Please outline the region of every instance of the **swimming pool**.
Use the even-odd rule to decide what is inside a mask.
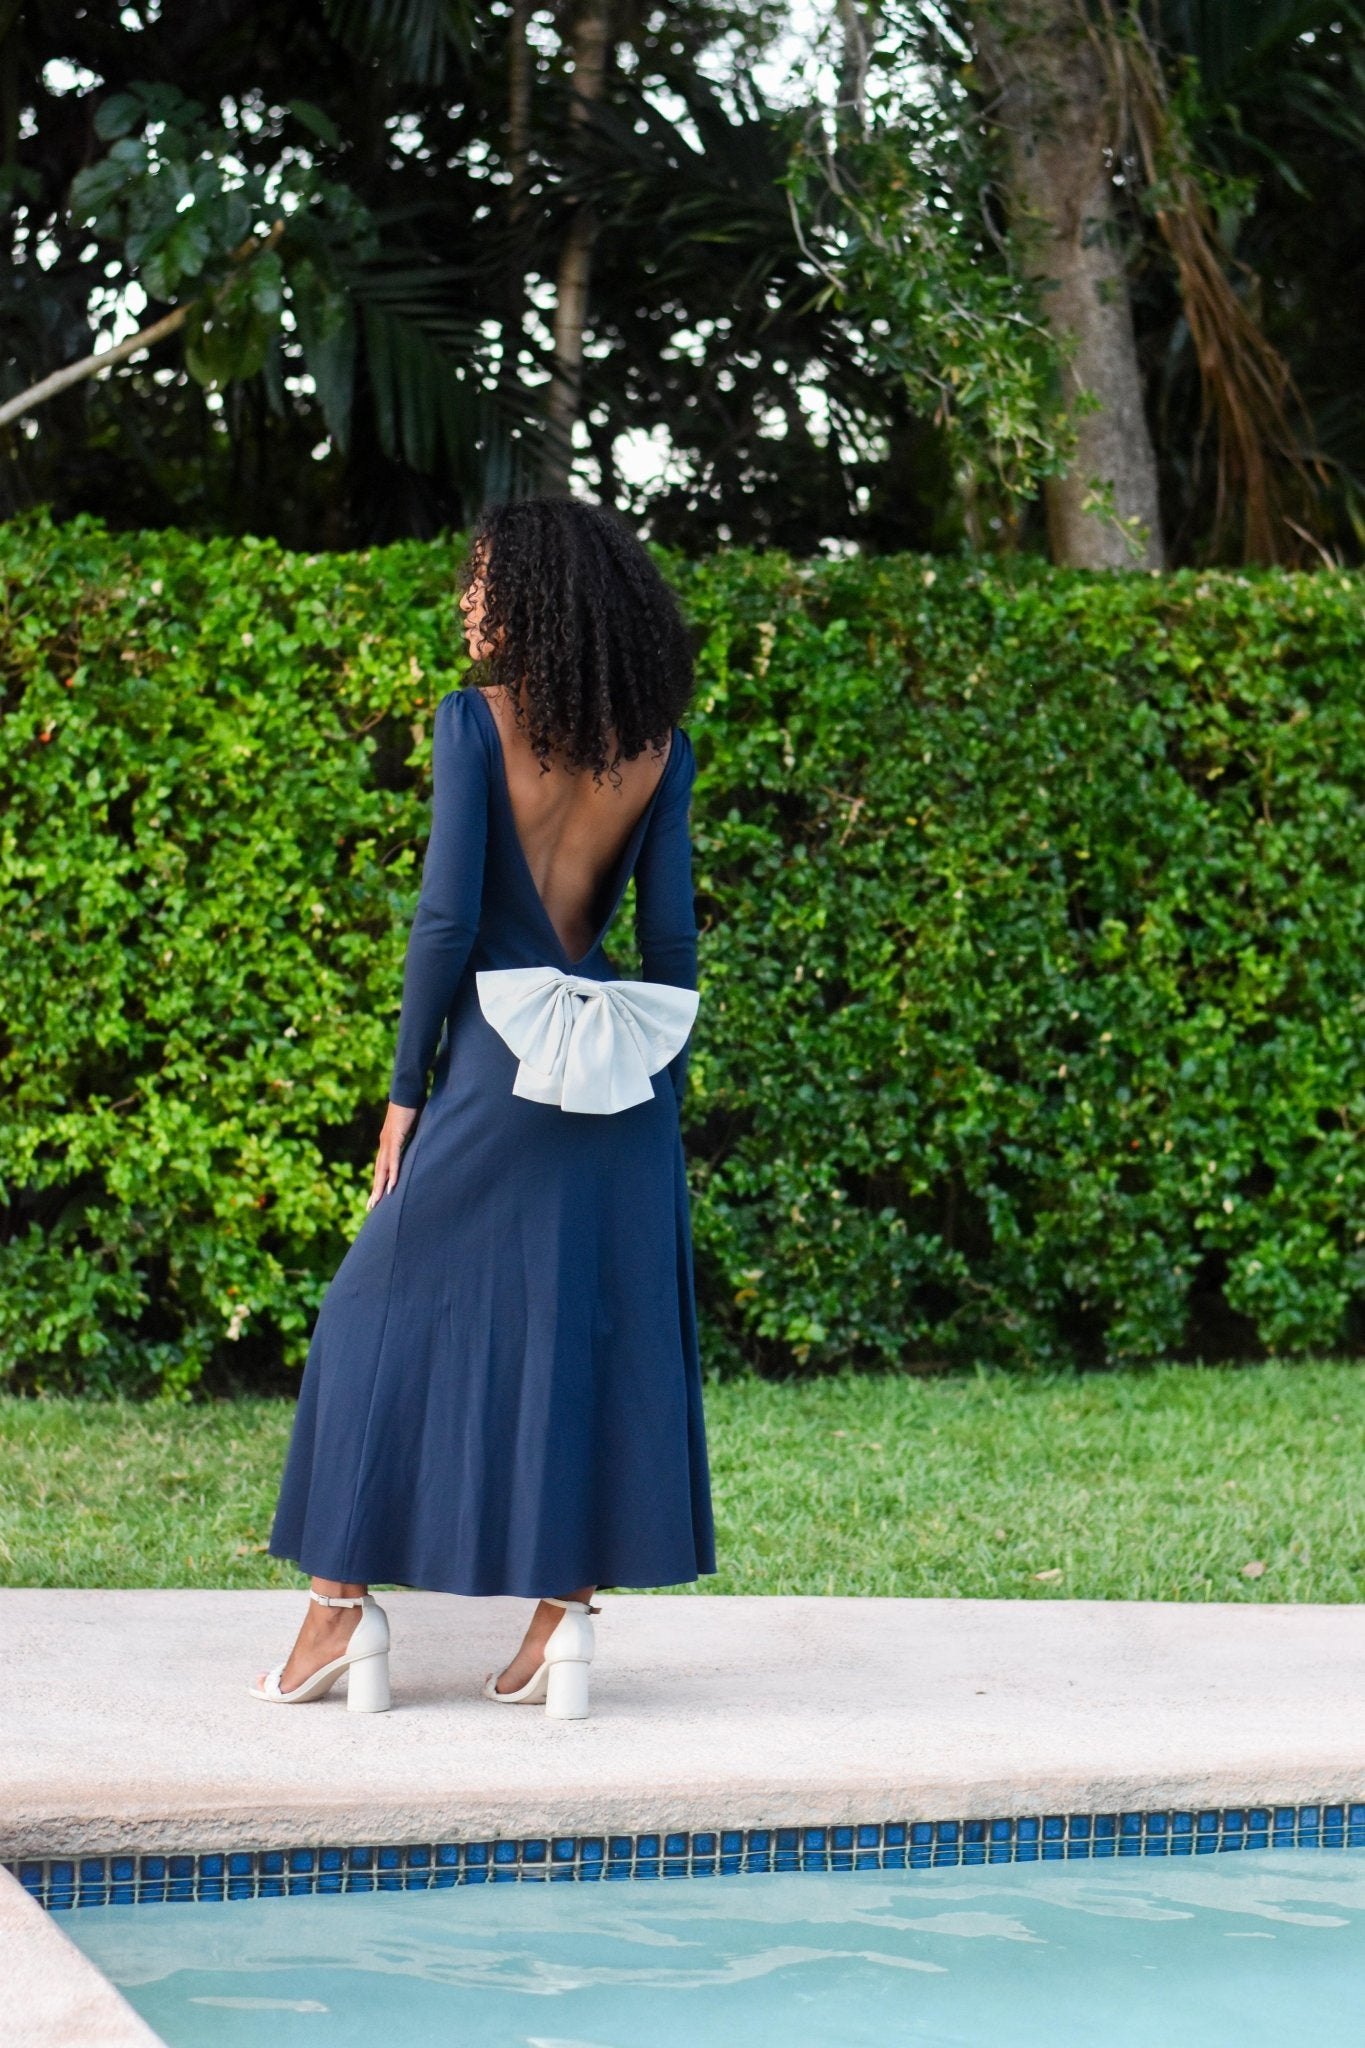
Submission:
[[[1064,2048],[1101,2039],[1112,2048],[1284,2048],[1323,2026],[1339,2039],[1365,1979],[1365,1848],[962,1863],[925,1868],[746,1874],[711,1884],[458,1884],[432,1889],[139,1906],[98,1905],[65,1916],[64,1928],[172,2048],[334,2048],[360,2043],[406,2048],[447,2040],[469,2048],[687,2048],[709,2035],[742,2037],[749,2048],[861,2048],[861,2044],[954,2044],[954,2048]]]

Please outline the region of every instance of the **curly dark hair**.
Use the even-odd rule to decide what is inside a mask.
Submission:
[[[639,538],[618,514],[599,505],[563,496],[541,496],[488,507],[475,526],[458,577],[462,593],[483,572],[483,637],[494,649],[476,664],[473,680],[505,688],[545,772],[551,753],[571,767],[591,767],[595,782],[608,772],[619,784],[618,761],[635,759],[648,745],[659,753],[694,692],[692,643],[677,601]],[[618,746],[608,756],[613,730]]]

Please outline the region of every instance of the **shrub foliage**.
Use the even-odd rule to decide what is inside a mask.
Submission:
[[[820,564],[734,551],[695,564],[662,556],[698,632],[694,838],[704,980],[685,1113],[706,1358],[775,1369],[984,1360],[1026,1365],[1355,1349],[1365,1300],[1365,985],[1364,578],[1334,573],[1101,577],[900,558]],[[320,1294],[360,1219],[380,1119],[425,826],[431,710],[464,670],[448,541],[332,556],[32,519],[6,527],[0,591],[4,1122],[0,1137],[0,1374],[29,1388],[188,1389],[207,1369],[249,1379],[301,1361]],[[636,971],[628,897],[608,949],[622,972]]]

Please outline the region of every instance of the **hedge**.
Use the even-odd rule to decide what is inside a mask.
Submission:
[[[1365,1330],[1365,1103],[1364,578],[1334,572],[1101,576],[902,557],[825,563],[729,550],[697,564],[660,554],[698,633],[694,839],[704,987],[684,1108],[706,1364],[773,1370],[993,1362],[1025,1366],[1358,1350]],[[391,1055],[404,942],[423,847],[432,708],[464,673],[448,540],[325,557],[32,516],[2,529],[0,907],[5,929],[0,1047],[0,1377],[26,1389],[188,1390],[202,1375],[264,1385],[301,1362],[321,1290],[360,1220]],[[628,896],[608,947],[621,972],[636,972]]]

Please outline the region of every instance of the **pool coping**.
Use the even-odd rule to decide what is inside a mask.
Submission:
[[[384,1592],[394,1628],[394,1713],[348,1714],[340,1691],[302,1710],[252,1700],[245,1679],[290,1641],[302,1604],[292,1592],[0,1591],[0,1623],[8,1648],[0,1727],[0,1861],[365,1846],[413,1846],[823,1826],[1005,1822],[1032,1817],[1314,1806],[1364,1796],[1365,1607],[1027,1600],[977,1601],[603,1594],[589,1719],[555,1724],[536,1708],[498,1709],[480,1697],[483,1677],[519,1638],[526,1602]]]
[[[99,1969],[66,1937],[60,1921],[44,1911],[9,1873],[0,1868],[0,1944],[5,1960],[5,1996],[10,2011],[23,2014],[23,2048],[160,2048],[161,2040]]]

